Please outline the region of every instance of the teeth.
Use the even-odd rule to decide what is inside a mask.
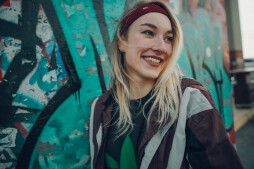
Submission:
[[[156,63],[160,63],[160,61],[161,60],[150,57],[146,57],[145,59],[152,62]]]

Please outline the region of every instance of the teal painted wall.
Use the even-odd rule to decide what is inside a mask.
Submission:
[[[84,1],[78,0],[22,0],[0,1],[0,93],[0,168],[49,168],[90,168],[88,130],[91,99],[101,94],[105,90],[109,80],[110,65],[108,56],[110,45],[119,16],[132,1],[128,0],[116,0],[110,1],[88,0]],[[215,0],[213,4],[209,0],[189,1],[170,0],[170,4],[180,21],[184,32],[184,45],[179,64],[186,76],[194,77],[204,85],[212,93],[215,103],[223,118],[227,129],[231,130],[233,119],[233,113],[231,99],[231,84],[225,69],[227,60],[228,46],[226,32],[224,1]]]

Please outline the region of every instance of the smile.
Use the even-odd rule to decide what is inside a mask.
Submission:
[[[143,59],[145,59],[152,62],[156,63],[160,63],[161,60],[159,59],[154,58],[150,57],[146,57]]]
[[[160,67],[163,61],[163,59],[159,57],[155,56],[142,56],[142,57],[150,66],[155,67]]]

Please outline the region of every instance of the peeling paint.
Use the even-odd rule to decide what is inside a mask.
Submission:
[[[57,81],[57,75],[56,70],[53,70],[49,72],[43,76],[42,80],[43,82],[47,81],[50,82],[50,80],[55,81]]]
[[[6,147],[15,147],[16,145],[15,143],[16,139],[17,131],[18,133],[17,129],[13,128],[7,128],[3,129],[0,129],[0,134],[4,136],[0,139],[0,143],[1,147],[5,148]]]

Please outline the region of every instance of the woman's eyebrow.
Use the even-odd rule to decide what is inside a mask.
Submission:
[[[147,26],[154,29],[156,29],[158,28],[154,25],[150,23],[145,23],[140,25],[141,26]],[[173,31],[171,30],[169,30],[165,33],[169,34],[173,34]]]
[[[156,29],[158,28],[154,25],[150,23],[146,23],[139,25],[142,26],[146,26],[150,27],[154,29]]]

